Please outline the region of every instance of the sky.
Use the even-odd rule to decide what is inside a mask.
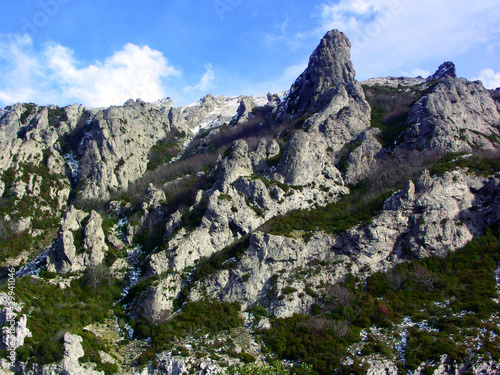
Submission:
[[[303,1],[219,0],[120,0],[17,0],[3,3],[0,19],[0,107],[22,102],[63,106],[78,103],[90,107],[121,105],[130,98],[152,102],[167,97],[172,98],[175,106],[183,106],[196,101],[205,95],[256,95],[286,91],[306,67],[311,53],[328,30],[337,29],[345,33],[352,42],[351,56],[359,81],[374,77],[397,76],[429,76],[444,61],[454,61],[458,75],[471,80],[480,79],[487,88],[500,87],[500,7],[497,0],[316,0]]]

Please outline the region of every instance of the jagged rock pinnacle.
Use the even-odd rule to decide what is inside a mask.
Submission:
[[[337,30],[333,30],[326,33],[313,53],[310,58],[308,66],[304,72],[299,76],[291,88],[287,103],[287,114],[298,115],[305,113],[306,111],[313,112],[322,107],[331,97],[331,90],[336,91],[339,86],[344,85],[348,85],[355,80],[355,72],[350,59],[350,51],[351,45],[345,34]]]
[[[456,68],[454,63],[447,61],[449,62],[445,62],[439,66],[438,70],[432,75],[427,78],[426,81],[439,80],[445,77],[449,76],[453,78],[457,77],[456,72]]]

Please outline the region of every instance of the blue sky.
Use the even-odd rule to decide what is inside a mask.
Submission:
[[[0,107],[19,102],[63,105],[81,103],[89,107],[120,105],[130,97],[153,101],[170,96],[176,106],[192,103],[208,93],[216,95],[253,95],[287,90],[306,66],[310,55],[326,31],[336,28],[346,33],[352,44],[352,57],[358,80],[382,76],[425,76],[433,73],[443,61],[454,61],[459,75],[469,79],[481,79],[488,88],[500,87],[500,8],[497,0],[348,0],[273,1],[247,0],[166,1],[146,0],[138,1],[19,0],[15,2],[5,2],[0,13]]]

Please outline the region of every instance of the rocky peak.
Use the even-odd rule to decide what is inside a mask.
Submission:
[[[462,79],[445,76],[439,84],[433,89],[431,93],[421,98],[410,110],[407,121],[409,128],[404,135],[406,148],[439,150],[447,152],[470,152],[475,149],[493,150],[498,147],[500,133],[498,129],[500,122],[500,111],[489,93],[480,82],[470,82]]]
[[[340,173],[334,166],[337,162],[336,155],[345,145],[355,139],[370,127],[370,109],[361,86],[355,79],[355,73],[350,58],[350,42],[343,33],[334,30],[327,33],[311,56],[308,67],[291,87],[290,92],[278,111],[278,121],[288,122],[293,119],[304,121],[302,128],[296,132],[284,150],[275,178],[296,185],[304,185],[323,178],[340,181]]]
[[[443,78],[448,77],[457,78],[456,71],[455,63],[447,61],[449,62],[445,62],[439,66],[438,70],[432,75],[427,78],[426,81],[439,80]]]
[[[321,108],[332,96],[337,91],[339,86],[344,86],[354,82],[355,72],[352,64],[350,60],[350,49],[351,45],[345,34],[336,30],[332,30],[325,35],[311,56],[309,62],[307,69],[301,74],[292,86],[287,100],[285,103],[287,113],[299,116],[306,112],[314,112]]]

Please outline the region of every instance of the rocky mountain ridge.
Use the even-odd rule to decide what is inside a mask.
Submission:
[[[404,372],[445,374],[455,368],[476,372],[500,367],[495,349],[480,350],[463,340],[464,351],[448,346],[439,359],[423,354],[415,360],[406,349],[414,336],[435,334],[423,325],[419,332],[410,330],[392,308],[390,296],[380,296],[377,309],[364,322],[350,310],[366,291],[377,276],[422,259],[444,258],[498,227],[500,207],[499,191],[500,101],[480,83],[457,78],[455,66],[447,61],[429,78],[388,78],[357,82],[350,58],[350,41],[336,30],[327,33],[311,56],[308,66],[285,95],[226,97],[207,96],[192,105],[176,109],[169,98],[155,103],[129,100],[121,107],[90,109],[75,105],[64,108],[19,104],[0,111],[0,206],[1,261],[5,270],[15,266],[21,289],[16,347],[19,359],[15,366],[2,362],[4,369],[26,374],[99,373],[179,374],[186,370],[201,374],[222,373],[224,365],[263,360],[274,352],[275,358],[309,363],[320,373],[357,370],[375,374]],[[293,320],[303,319],[299,326],[305,337],[311,332],[330,332],[345,346],[324,354],[327,364],[303,348],[301,354],[282,350],[276,342],[277,331]],[[61,327],[52,327],[29,296],[36,295],[57,318],[57,306],[77,314],[72,299],[96,310],[93,316],[67,321],[61,313]],[[427,269],[409,272],[433,292],[439,277]],[[500,324],[492,306],[491,314],[476,323],[500,334]],[[396,335],[410,335],[404,345],[376,332],[382,324]],[[218,309],[211,323],[198,320],[203,309]],[[96,336],[94,323],[115,322]],[[493,281],[486,302],[499,298]],[[188,314],[195,314],[198,323],[191,325]],[[452,334],[468,336],[460,327]],[[239,311],[246,312],[244,326]],[[442,344],[442,335],[432,339]]]

